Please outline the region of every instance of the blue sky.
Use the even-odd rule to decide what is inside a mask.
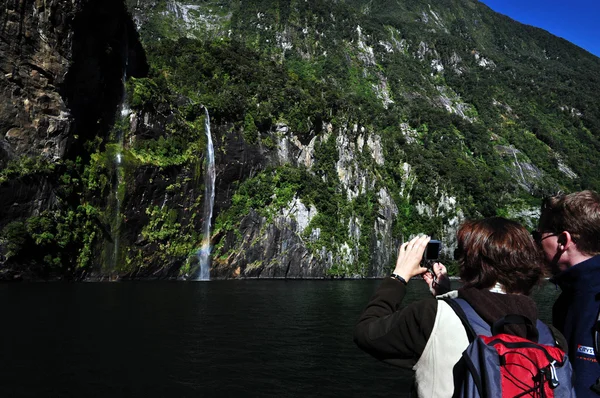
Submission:
[[[522,23],[538,27],[548,31],[554,35],[561,37],[583,48],[596,56],[600,57],[600,0],[479,0],[493,10]]]

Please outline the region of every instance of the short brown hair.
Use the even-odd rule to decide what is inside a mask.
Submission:
[[[541,252],[530,233],[519,223],[500,217],[493,217],[475,221],[468,221],[462,224],[457,233],[458,246],[457,250],[460,276],[464,282],[464,286],[485,289],[491,288],[498,282],[503,286],[507,293],[529,294],[534,286],[539,283],[543,275],[542,263],[543,259]]]
[[[545,198],[542,204],[541,213],[538,228],[540,232],[546,232],[559,233],[566,231],[570,233],[574,242],[577,244],[577,249],[581,252],[588,255],[594,255],[600,253],[600,195],[596,192],[590,190],[586,190],[565,195],[561,194]]]

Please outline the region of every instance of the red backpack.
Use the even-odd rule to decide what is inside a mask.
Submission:
[[[460,370],[454,375],[461,375],[455,381],[455,390],[454,397],[531,397],[535,398],[550,397],[575,397],[572,381],[572,369],[567,356],[556,344],[553,334],[546,324],[537,319],[536,328],[529,319],[520,315],[507,315],[496,322],[490,327],[464,299],[445,299],[459,317],[465,327],[470,343],[463,353],[462,359],[459,363]],[[502,332],[504,327],[510,324],[521,324],[527,326],[528,338],[524,338]]]

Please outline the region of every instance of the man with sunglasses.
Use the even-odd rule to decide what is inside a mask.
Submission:
[[[578,397],[598,397],[593,388],[600,375],[600,366],[597,362],[594,349],[594,342],[600,305],[600,194],[588,190],[565,195],[558,195],[547,198],[543,201],[538,228],[533,234],[544,253],[551,272],[555,276],[550,280],[561,288],[561,293],[553,307],[553,325],[563,333],[569,344],[568,349],[575,375],[575,388]]]

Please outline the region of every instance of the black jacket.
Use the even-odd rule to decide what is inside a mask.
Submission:
[[[575,388],[578,397],[599,397],[591,391],[590,387],[600,375],[600,366],[596,361],[593,349],[592,333],[600,308],[600,256],[595,256],[570,268],[554,277],[552,281],[559,285],[562,291],[553,308],[553,325],[561,331],[568,341],[569,355],[575,375]]]

